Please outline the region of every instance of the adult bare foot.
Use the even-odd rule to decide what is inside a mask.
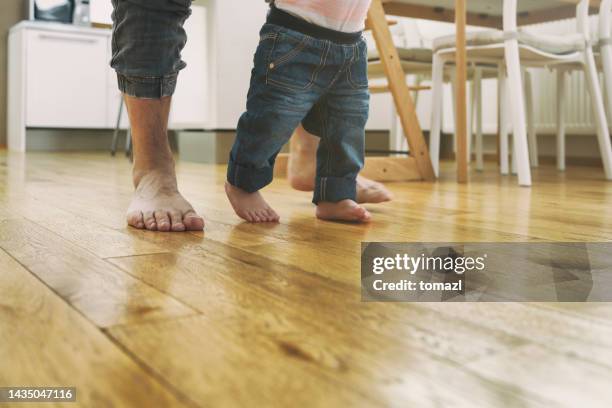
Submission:
[[[319,142],[319,138],[307,132],[304,128],[300,126],[296,130],[291,139],[291,146],[288,164],[288,180],[293,188],[300,191],[313,191],[315,186],[316,160],[316,152]],[[361,176],[357,176],[357,202],[362,204],[367,203],[381,203],[393,200],[393,195],[383,184],[373,181]]]
[[[204,220],[197,215],[193,208],[178,191],[174,175],[159,171],[152,171],[140,177],[137,183],[135,192],[127,213],[127,221],[129,225],[139,229],[146,229],[152,231],[172,232],[193,231],[201,231],[204,227]]]
[[[371,214],[363,207],[357,204],[355,201],[347,199],[336,203],[326,202],[319,202],[316,211],[316,215],[319,219],[334,221],[340,221],[359,222],[363,223],[371,221]]]
[[[260,192],[248,193],[226,182],[225,189],[227,196],[236,214],[248,222],[254,223],[273,222],[278,222],[280,218],[276,212],[267,204]]]
[[[134,156],[133,180],[135,188],[135,192],[127,213],[127,223],[135,228],[156,231],[169,231],[204,230],[204,220],[196,214],[192,207],[182,196],[178,190],[173,157],[169,145],[167,135],[167,127],[171,97],[156,99],[142,99],[125,96],[132,129]]]

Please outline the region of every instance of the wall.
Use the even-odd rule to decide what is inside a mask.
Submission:
[[[27,6],[25,0],[2,0],[0,6],[0,146],[6,147],[6,137],[7,85],[7,52],[8,32],[11,27],[19,21],[26,18],[26,10]]]
[[[206,6],[207,10],[208,22],[208,49],[210,73],[209,78],[211,100],[209,129],[235,129],[239,117],[244,111],[252,66],[253,56],[259,41],[259,30],[265,21],[268,7],[264,1],[224,0],[196,0],[193,4]]]

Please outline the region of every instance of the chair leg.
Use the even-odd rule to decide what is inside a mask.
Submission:
[[[399,117],[395,109],[391,109],[390,122],[391,120],[390,133],[390,141],[389,146],[391,150],[395,150],[397,151],[401,150],[401,140],[404,139],[400,122]]]
[[[531,186],[532,182],[531,177],[531,170],[529,164],[529,156],[526,129],[525,107],[522,82],[520,61],[518,44],[517,40],[507,40],[505,46],[506,62],[508,71],[509,89],[511,100],[513,119],[513,138],[515,146],[519,185],[524,186]]]
[[[468,119],[467,123],[468,131],[467,152],[468,164],[472,162],[472,156],[474,144],[475,124],[474,118],[476,113],[476,88],[475,79],[473,78],[471,82],[470,91],[470,103]]]
[[[566,167],[566,146],[565,123],[566,86],[566,72],[563,70],[557,70],[557,113],[556,117],[557,121],[556,125],[557,129],[557,167],[559,171],[565,171]]]
[[[128,127],[126,136],[125,153],[126,157],[131,157],[132,143],[131,131],[131,127]]]
[[[605,172],[606,179],[612,180],[612,148],[610,140],[610,135],[603,100],[602,92],[600,86],[595,59],[591,48],[589,47],[584,51],[585,66],[585,71],[591,95],[593,108],[596,121],[599,145]]]
[[[476,129],[476,144],[475,148],[476,152],[476,165],[477,171],[481,171],[484,169],[483,134],[483,117],[482,94],[482,69],[476,67],[474,79],[475,107],[476,115],[475,119]]]
[[[444,69],[445,61],[439,56],[435,54],[433,59],[432,82],[432,108],[431,115],[430,138],[430,154],[435,173],[438,178],[439,175],[440,142],[442,126],[442,117],[444,85]]]
[[[415,106],[416,107],[418,108],[420,95],[420,91],[416,89],[413,93],[413,97]],[[421,86],[423,79],[420,75],[416,75],[414,80],[413,85],[417,88]]]
[[[539,163],[537,139],[536,126],[536,116],[534,100],[534,93],[532,77],[532,73],[525,69],[525,83],[526,105],[526,109],[528,125],[528,137],[530,161],[532,167],[538,167]]]
[[[115,156],[117,148],[119,134],[121,121],[124,107],[124,103],[123,96],[122,98],[121,96],[119,109],[116,122],[116,126],[114,130],[113,137],[111,145],[111,156]]]
[[[604,71],[604,80],[605,88],[604,96],[607,101],[609,120],[612,121],[612,45],[606,45],[601,47],[601,54],[603,63]]]
[[[500,171],[502,175],[509,175],[509,168],[508,135],[508,130],[507,105],[508,101],[507,94],[507,83],[505,66],[500,65],[498,79],[498,102],[500,106],[499,110],[500,114],[499,122],[500,130],[499,128],[500,138]]]
[[[457,85],[455,68],[453,67],[450,75],[451,79],[451,95],[453,102],[453,126],[456,126],[457,108],[457,103],[456,105],[457,97],[456,98],[457,91],[456,85]],[[452,134],[453,144],[452,142],[453,148],[453,153],[457,154],[457,144],[456,129]]]
[[[511,157],[511,171],[512,175],[517,175],[518,169],[517,155],[516,144],[516,137],[514,133],[513,132],[511,144],[512,148]]]

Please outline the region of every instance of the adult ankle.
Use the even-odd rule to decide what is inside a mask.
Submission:
[[[146,176],[156,177],[155,178],[161,181],[165,179],[168,184],[172,183],[172,184],[176,185],[176,176],[175,171],[174,164],[173,162],[169,164],[146,165],[148,166],[141,165],[137,166],[135,163],[132,173],[134,185],[136,187],[140,184],[141,180]]]

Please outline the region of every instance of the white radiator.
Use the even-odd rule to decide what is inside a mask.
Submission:
[[[585,77],[583,72],[578,71],[567,74],[566,85],[567,98],[565,116],[566,129],[568,134],[595,134],[596,130],[591,107],[591,100]],[[536,70],[532,72],[534,76],[534,98],[536,110],[536,125],[539,134],[556,133],[556,107],[557,95],[556,72],[551,72],[547,70]],[[559,21],[530,26],[529,30],[550,34],[557,34],[575,31],[575,19]],[[597,19],[593,16],[591,22],[592,31],[596,33]]]
[[[583,73],[578,71],[568,74],[566,87],[567,99],[565,117],[567,135],[595,135],[596,131],[592,113],[590,96]],[[534,103],[536,111],[536,126],[538,134],[556,134],[556,107],[557,95],[556,72],[543,69],[532,70],[534,91]],[[399,123],[389,119],[393,111],[390,95],[374,95],[372,106],[372,116],[376,118],[376,129],[384,129],[388,126],[399,131],[392,131],[391,149],[404,151],[407,147]],[[405,44],[405,39],[396,39],[397,42],[406,46],[430,46],[433,38],[454,32],[454,24],[417,20],[417,29],[411,31],[410,44]],[[530,31],[549,34],[560,34],[577,31],[575,18],[560,21],[533,25],[525,28]],[[486,135],[497,135],[497,103],[485,103],[483,107],[483,130]],[[450,85],[446,84],[444,96],[443,133],[454,134],[454,118]],[[417,111],[423,130],[429,130],[431,111],[431,92],[423,92],[419,97]],[[497,79],[483,80],[483,101],[497,101]],[[592,32],[596,34],[597,16],[592,16],[591,24]],[[487,142],[485,150],[489,151],[493,145]],[[401,19],[409,23],[415,20]],[[471,92],[468,88],[468,101]],[[476,30],[473,26],[470,30]]]

